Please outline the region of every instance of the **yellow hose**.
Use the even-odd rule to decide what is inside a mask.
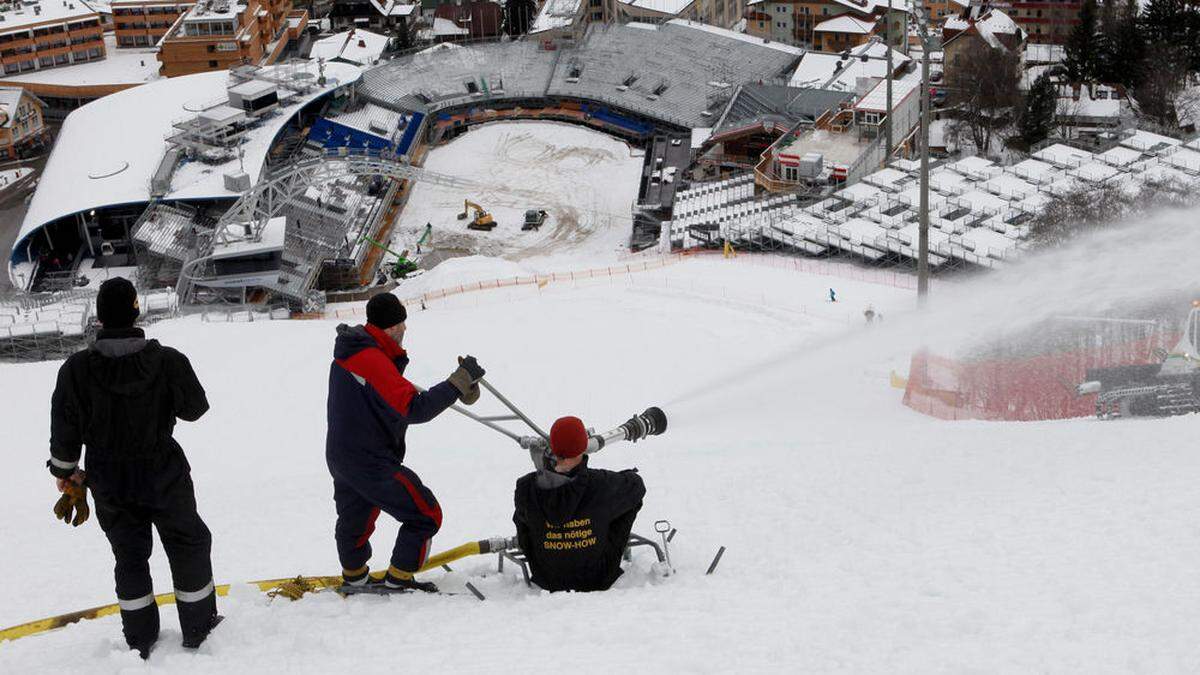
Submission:
[[[17,639],[54,630],[84,620],[91,620],[119,613],[119,604],[110,604],[34,621],[0,630],[0,642]],[[264,593],[279,589],[284,584],[297,584],[311,591],[339,587],[342,583],[342,576],[297,577],[252,581],[246,583],[257,586]],[[486,541],[469,542],[430,557],[417,573],[426,572],[465,557],[494,551],[485,550]],[[155,603],[160,606],[174,604],[175,596],[172,592],[155,595]],[[216,595],[226,597],[232,585],[224,584],[215,587]],[[377,579],[382,578],[385,572],[376,572],[371,575]]]

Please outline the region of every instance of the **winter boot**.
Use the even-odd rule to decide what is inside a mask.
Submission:
[[[368,566],[364,566],[357,570],[343,570],[342,576],[343,582],[343,587],[359,587],[364,586],[375,581],[370,575]]]
[[[431,582],[424,582],[416,581],[412,573],[406,572],[401,570],[391,565],[384,580],[384,586],[389,590],[400,592],[404,592],[417,590],[430,593],[437,593],[438,589],[436,585]]]
[[[213,629],[223,621],[224,617],[218,614],[213,614],[207,629],[184,635],[182,643],[183,648],[193,650],[197,649],[201,646]]]

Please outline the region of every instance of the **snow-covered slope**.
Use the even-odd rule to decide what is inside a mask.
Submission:
[[[225,622],[197,655],[181,652],[171,610],[164,611],[164,639],[150,666],[172,672],[562,671],[564,664],[585,672],[625,669],[697,672],[1179,671],[1192,669],[1200,656],[1193,634],[1200,580],[1196,573],[1200,468],[1190,443],[1200,420],[1001,424],[935,421],[903,408],[887,374],[908,364],[910,291],[724,261],[695,260],[606,282],[471,294],[412,312],[408,334],[412,380],[428,384],[450,373],[455,354],[474,353],[489,370],[489,380],[543,422],[568,413],[604,428],[651,404],[662,405],[671,420],[666,434],[635,445],[614,445],[593,458],[600,467],[638,467],[650,491],[635,531],[650,534],[654,519],[667,518],[680,531],[672,546],[676,576],[655,577],[643,552],[612,592],[543,595],[526,589],[511,568],[497,576],[492,557],[464,560],[430,579],[459,590],[469,577],[487,597],[316,598],[275,604],[246,589],[221,602]],[[152,326],[150,334],[189,353],[214,405],[208,417],[177,430],[193,466],[200,508],[214,533],[215,571],[220,582],[336,571],[331,490],[323,459],[325,385],[334,325],[330,322],[210,324],[181,320]],[[54,493],[44,462],[49,393],[57,363],[0,367],[5,442],[0,460],[1,626],[112,601],[109,551],[94,522],[74,531],[52,520]],[[437,551],[476,538],[511,533],[512,483],[529,468],[528,456],[509,441],[450,412],[410,432],[408,463],[438,495],[446,516]],[[0,672],[112,672],[141,664],[122,648],[118,620],[110,617],[0,646]],[[171,588],[165,562],[157,550],[153,568],[158,592]],[[869,302],[888,317],[882,326],[865,327],[860,313]],[[380,523],[377,551],[385,551],[395,525]],[[714,576],[703,572],[721,545],[728,549]],[[830,285],[838,290],[839,303],[826,302]]]

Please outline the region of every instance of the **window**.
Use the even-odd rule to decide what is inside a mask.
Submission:
[[[208,63],[208,67],[211,68],[217,68],[218,66],[218,62],[214,60],[210,60]]]
[[[17,65],[14,61],[13,63],[9,63],[5,64],[4,68],[4,72],[7,74],[17,73],[19,70]]]
[[[100,48],[92,48],[88,50],[88,57],[92,59],[98,59],[102,57],[102,53]]]
[[[69,57],[67,53],[61,53],[54,56],[54,60],[56,65],[61,65],[69,63]]]
[[[39,67],[50,67],[54,65],[53,58],[51,57],[44,56],[39,58]]]
[[[26,61],[21,61],[19,64],[21,72],[26,72],[30,71],[35,70],[35,62],[32,60],[28,60]]]

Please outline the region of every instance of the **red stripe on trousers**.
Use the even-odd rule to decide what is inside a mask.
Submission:
[[[374,532],[376,525],[376,521],[381,511],[380,507],[374,507],[369,515],[364,532],[355,543],[355,548],[362,548],[368,542],[369,538]]]
[[[393,477],[403,485],[410,495],[419,512],[433,520],[439,529],[442,522],[442,513],[439,505],[435,502],[432,507],[428,504],[412,482],[401,472],[396,472]]]

